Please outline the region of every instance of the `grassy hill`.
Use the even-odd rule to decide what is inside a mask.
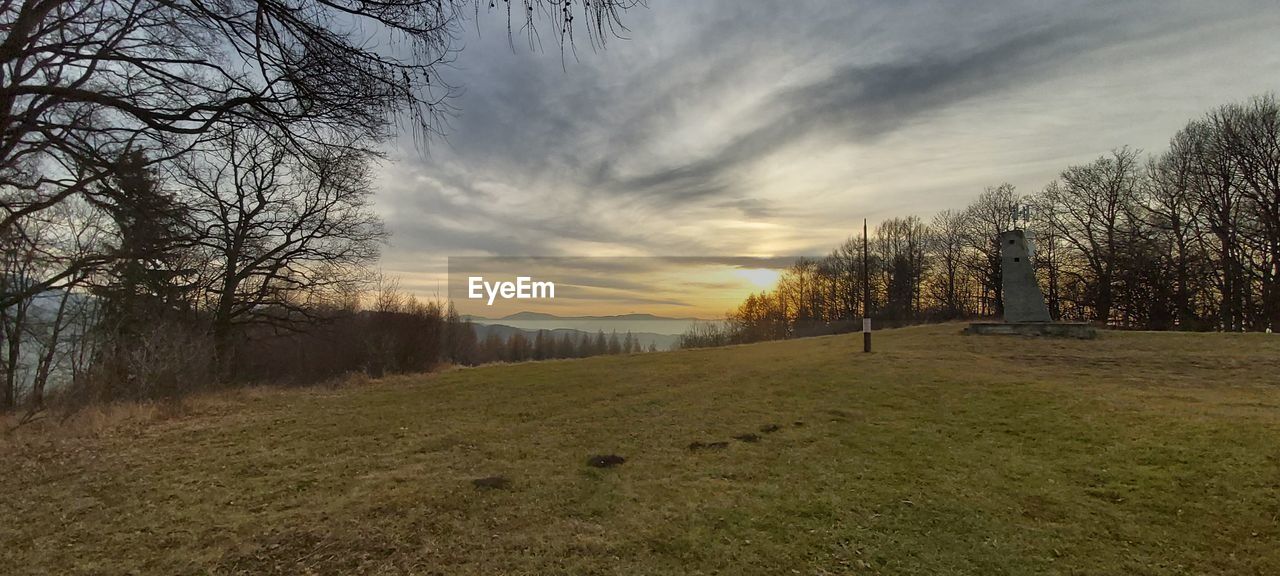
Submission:
[[[1108,333],[1093,342],[965,336],[950,325],[879,332],[874,355],[861,355],[858,334],[706,350],[479,368],[330,389],[260,391],[195,402],[188,415],[145,424],[112,426],[91,437],[69,438],[20,432],[0,447],[0,573],[178,573],[651,574],[1077,574],[1280,574],[1280,336]],[[588,456],[623,455],[626,463],[607,469],[589,467]],[[510,480],[506,487],[478,488],[472,480],[494,476]]]

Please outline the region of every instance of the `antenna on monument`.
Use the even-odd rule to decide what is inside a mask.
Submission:
[[[1018,204],[1016,203],[1011,206],[1011,222],[1013,230],[1025,227],[1030,223],[1032,213],[1032,206],[1027,204]]]

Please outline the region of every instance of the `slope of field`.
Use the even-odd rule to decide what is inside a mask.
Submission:
[[[352,387],[243,394],[200,406],[191,415],[72,440],[16,435],[0,451],[0,573],[401,573],[424,574],[1100,574],[1276,574],[1280,563],[1280,336],[1108,333],[1093,342],[960,336],[958,324],[879,332],[873,355],[862,355],[857,334],[707,350],[466,369]],[[627,458],[613,469],[590,468],[587,459],[603,453]],[[476,487],[473,479],[504,476],[490,488]]]

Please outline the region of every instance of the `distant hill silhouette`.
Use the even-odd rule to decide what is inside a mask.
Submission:
[[[466,318],[480,322],[489,322],[509,320],[524,321],[553,321],[557,320],[578,321],[670,321],[693,322],[701,319],[692,317],[667,317],[644,313],[637,313],[617,315],[597,316],[561,316],[545,313],[523,311],[498,318],[489,318],[473,315],[467,315]]]

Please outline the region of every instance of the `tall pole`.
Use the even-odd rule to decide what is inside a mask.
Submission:
[[[864,353],[871,353],[871,329],[870,306],[870,293],[868,257],[868,243],[867,222],[864,218],[863,257],[863,268],[862,272],[864,288],[863,299],[863,333]]]

